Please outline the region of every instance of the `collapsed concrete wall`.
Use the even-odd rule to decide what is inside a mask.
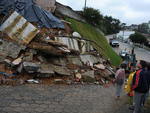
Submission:
[[[26,44],[19,42],[24,42],[24,38],[21,34],[25,31],[30,31],[31,28],[23,25],[24,21],[19,21],[18,18],[16,23],[18,22],[21,24],[13,24],[13,20],[11,16],[17,13],[13,13],[7,18],[11,20],[10,25],[6,24],[7,31],[4,26],[8,19],[0,26],[1,30],[0,35],[0,63],[1,61],[0,68],[0,82],[4,83],[6,81],[15,80],[11,78],[15,78],[17,80],[26,81],[30,78],[31,79],[35,78],[38,79],[52,77],[56,78],[61,77],[63,80],[66,76],[65,81],[71,80],[71,82],[79,82],[83,81],[85,82],[92,78],[93,83],[97,81],[100,84],[105,84],[105,81],[111,80],[109,75],[113,73],[105,67],[111,67],[109,63],[108,63],[99,55],[97,51],[92,45],[92,41],[84,39],[79,33],[75,32],[65,32],[68,30],[62,29],[58,29],[38,28],[38,25],[35,24],[34,27],[40,32],[33,32],[36,34],[32,38],[32,40],[28,40]],[[63,23],[67,26],[71,25],[67,22]],[[24,32],[27,33],[25,36],[29,36],[30,32]],[[13,31],[13,39],[12,35],[8,35]],[[73,31],[70,27],[66,27],[71,29],[68,31]],[[62,11],[69,10],[64,8],[64,10]],[[25,39],[30,39],[30,36]],[[70,10],[73,16],[72,10]],[[17,28],[15,29],[9,29],[11,28]],[[27,24],[32,24],[31,22]],[[11,26],[12,27],[8,27],[8,25]],[[22,27],[26,29],[21,29]],[[60,80],[57,79],[56,81]],[[33,81],[35,80],[30,80]],[[38,83],[40,82],[35,82]]]
[[[55,12],[57,15],[57,13],[62,15],[65,16],[75,19],[79,21],[86,22],[84,18],[76,12],[69,7],[61,4],[57,2],[56,3],[56,8]]]
[[[54,12],[56,8],[56,4],[55,6],[56,0],[35,0],[36,3],[44,9],[50,12]]]

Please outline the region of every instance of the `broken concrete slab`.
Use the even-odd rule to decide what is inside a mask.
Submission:
[[[93,83],[97,80],[96,79],[89,76],[82,76],[82,81],[88,83]]]
[[[102,64],[98,64],[94,65],[95,68],[105,70],[106,67]]]
[[[75,39],[73,39],[69,37],[55,37],[55,40],[68,46],[68,49],[72,49],[77,51],[81,51],[79,50],[78,41]]]
[[[94,73],[94,71],[92,70],[88,71],[87,71],[83,73],[82,72],[82,76],[88,76],[92,78],[95,78]]]
[[[74,11],[69,7],[64,5],[57,2],[56,3],[56,11],[55,9],[56,16],[58,14],[59,15],[60,14],[74,19],[77,20],[84,22],[86,22],[84,18],[79,14]]]
[[[56,57],[58,58],[54,57],[53,58],[49,58],[51,59],[53,64],[61,66],[66,66],[67,61],[68,63],[67,58],[63,57]]]
[[[43,62],[47,62],[47,59],[44,57],[40,55],[36,58],[39,60],[39,61],[43,63]]]
[[[32,25],[31,23],[27,22],[27,21],[24,17],[20,15],[15,11],[10,15],[10,16],[0,27],[0,31],[4,32],[5,33],[13,40],[20,44],[25,44],[25,45],[29,43],[36,35],[39,32],[37,28]]]
[[[0,53],[0,62],[3,62],[5,60],[6,56],[5,55],[1,55]]]
[[[46,10],[50,12],[54,12],[56,8],[56,4],[55,6],[56,0],[36,0],[35,3],[36,3],[41,7]]]
[[[54,66],[53,69],[54,67],[54,72],[59,75],[70,76],[71,76],[71,74],[70,70],[63,66]]]
[[[88,55],[90,54],[84,55],[85,54],[81,55],[80,56],[81,60],[84,64],[88,64],[89,66],[93,66],[94,63],[101,62],[99,57],[95,57],[94,55]]]
[[[38,54],[36,53],[38,52],[34,49],[31,49],[28,51],[34,55]]]
[[[30,48],[38,50],[42,52],[44,52],[48,54],[59,56],[61,56],[67,53],[68,52],[63,51],[58,49],[53,46],[47,44],[35,42],[31,42],[28,46]]]
[[[60,47],[64,47],[68,48],[68,46],[58,41],[53,41],[55,40],[48,39],[48,37],[44,40],[43,41],[51,45]]]
[[[20,57],[16,59],[12,62],[13,67],[14,66],[15,66],[19,65],[22,61],[22,57]]]
[[[33,60],[33,53],[31,52],[27,52],[24,54],[23,61],[25,61],[29,62]]]
[[[6,59],[2,62],[4,62],[7,67],[8,65],[8,67],[12,65],[11,61],[12,60]]]
[[[39,71],[38,69],[39,74],[38,72],[37,77],[50,77],[56,73],[53,71],[53,69],[52,65],[48,64],[41,64],[40,67]]]
[[[66,82],[62,79],[54,79],[54,83],[59,84],[64,84]]]
[[[35,63],[31,62],[23,62],[23,68],[24,68],[26,72],[30,73],[34,73],[39,71],[40,67],[40,63],[38,62]]]
[[[68,63],[70,64],[74,64],[80,66],[82,66],[83,65],[79,56],[67,56]]]
[[[7,56],[14,58],[17,58],[21,50],[24,50],[26,47],[25,46],[16,44],[12,42],[7,41],[0,39],[1,44],[0,47],[0,56],[8,57]]]

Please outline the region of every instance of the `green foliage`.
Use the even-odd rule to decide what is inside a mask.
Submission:
[[[121,30],[123,23],[122,25],[119,19],[112,18],[111,16],[103,16],[98,9],[93,9],[95,8],[86,7],[88,8],[84,8],[83,13],[83,15],[87,21],[89,23],[97,27],[102,30],[105,34],[112,34],[117,33]]]
[[[135,43],[139,43],[143,44],[147,43],[147,38],[140,33],[136,32],[135,34],[130,35],[130,37],[129,37],[131,41]]]
[[[113,34],[118,33],[121,29],[121,23],[119,19],[112,18],[111,16],[105,16],[104,19],[104,26],[105,26],[107,30],[106,34]]]
[[[103,16],[101,15],[99,10],[98,9],[90,8],[86,7],[88,8],[84,8],[83,15],[88,22],[93,25],[99,25],[100,24],[100,20],[104,19],[103,18]]]
[[[111,62],[114,66],[118,66],[121,62],[121,58],[115,53],[108,43],[106,39],[102,33],[92,26],[88,24],[84,23],[82,23],[73,19],[67,18],[67,21],[71,22],[71,26],[75,32],[76,31],[79,32],[84,38],[89,39],[95,41],[98,45],[102,47],[103,48],[99,48],[96,44],[92,43],[95,49],[96,48],[99,52],[100,54],[104,55],[104,57],[111,60]]]

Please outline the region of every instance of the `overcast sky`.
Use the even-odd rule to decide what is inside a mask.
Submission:
[[[128,25],[133,24],[139,24],[143,22],[148,22],[150,19],[150,0],[87,0],[87,5],[88,7],[92,7],[100,10],[100,12],[104,15],[108,15],[117,18],[121,20],[121,22],[127,23]],[[85,0],[55,0],[61,3],[69,6],[76,10],[81,10],[83,8]]]

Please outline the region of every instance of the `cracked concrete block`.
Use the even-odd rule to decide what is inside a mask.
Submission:
[[[25,46],[16,44],[17,43],[10,42],[0,39],[1,44],[0,45],[0,56],[8,57],[7,56],[14,58],[17,58],[21,50],[24,50],[26,47]]]
[[[23,62],[23,67],[25,70],[26,71],[29,73],[31,73],[38,72],[38,71],[40,68],[40,63],[36,62],[38,63],[28,62]]]

